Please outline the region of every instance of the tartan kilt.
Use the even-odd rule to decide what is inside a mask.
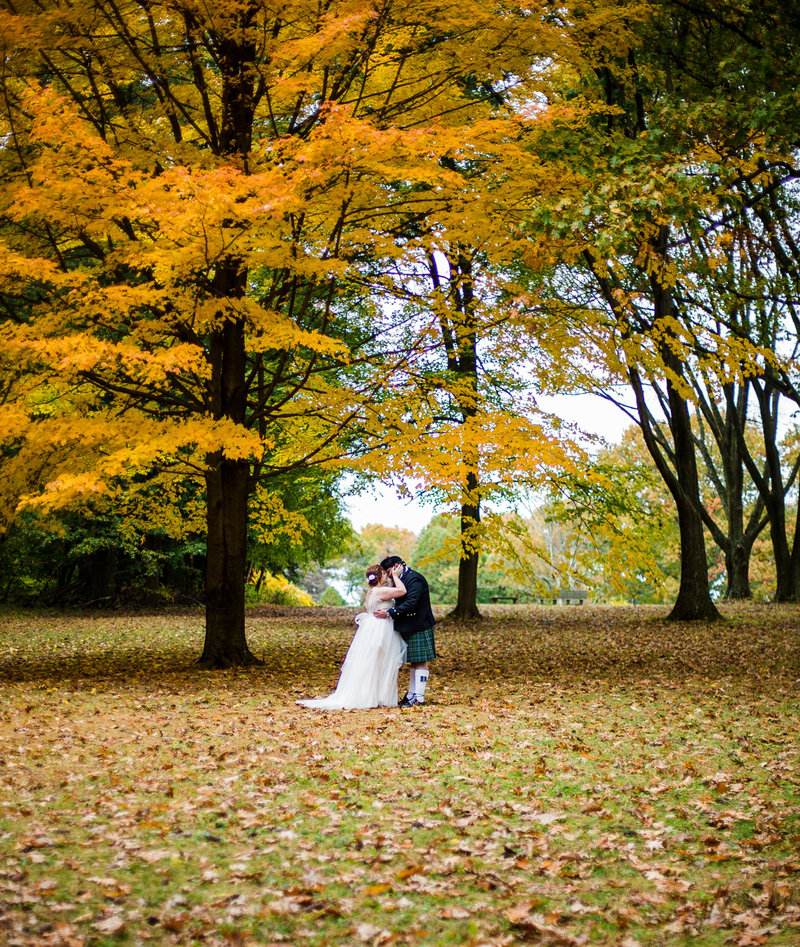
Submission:
[[[436,654],[434,626],[414,633],[407,640],[407,649],[406,662],[413,663],[418,663],[434,659],[438,655]]]

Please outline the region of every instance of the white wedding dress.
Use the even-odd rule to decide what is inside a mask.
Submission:
[[[364,709],[378,707],[396,707],[398,702],[397,693],[398,671],[405,661],[406,643],[394,629],[392,619],[375,617],[374,609],[391,607],[393,600],[380,602],[375,589],[369,589],[365,602],[366,611],[358,614],[355,619],[358,626],[343,663],[335,691],[327,697],[296,701],[303,706],[318,709]]]

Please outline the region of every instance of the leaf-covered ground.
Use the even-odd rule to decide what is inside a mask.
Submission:
[[[4,615],[0,624],[0,944],[157,944],[397,945],[614,944],[788,945],[800,943],[800,763],[799,755],[800,609],[776,607],[726,608],[725,621],[714,626],[668,624],[661,609],[494,607],[476,627],[442,623],[437,634],[440,651],[424,709],[325,713],[295,707],[295,698],[329,692],[353,629],[350,609],[255,610],[248,619],[250,645],[266,664],[246,672],[202,672],[192,665],[201,648],[202,615],[198,612],[152,615]]]

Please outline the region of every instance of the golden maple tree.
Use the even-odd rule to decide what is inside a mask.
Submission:
[[[217,3],[46,2],[3,3],[0,22],[4,51],[0,208],[4,317],[2,327],[3,375],[21,378],[2,411],[13,459],[45,450],[49,463],[18,490],[24,504],[42,510],[100,495],[110,503],[137,478],[159,471],[174,477],[203,478],[206,496],[207,568],[204,664],[221,666],[252,661],[244,631],[244,582],[248,496],[271,476],[363,449],[386,428],[375,408],[389,371],[408,359],[409,349],[377,360],[375,340],[392,317],[379,305],[354,302],[368,260],[393,259],[407,251],[399,229],[459,199],[462,177],[441,162],[489,108],[481,84],[528,72],[532,13],[436,0],[269,4],[227,0]]]

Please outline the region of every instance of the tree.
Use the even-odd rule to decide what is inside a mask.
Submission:
[[[460,564],[463,560],[463,534],[460,513],[450,514],[441,514],[433,518],[420,535],[413,552],[414,561],[426,575],[434,604],[453,606],[458,600],[460,593],[461,573]],[[493,552],[493,548],[484,542],[480,558],[480,569],[477,576],[477,590],[479,601],[486,601],[484,595],[485,589],[506,585],[514,569],[507,568],[508,563]],[[503,532],[503,538],[507,540],[507,533]]]
[[[750,558],[754,543],[768,522],[762,497],[758,494],[747,510],[746,504],[752,493],[752,483],[746,475],[746,463],[743,457],[739,427],[746,422],[749,387],[746,381],[740,386],[730,383],[725,386],[725,400],[720,404],[705,396],[709,386],[694,384],[698,409],[695,428],[697,449],[703,461],[706,475],[710,480],[719,499],[726,527],[722,528],[711,514],[708,503],[704,504],[704,521],[712,537],[724,554],[727,579],[726,597],[733,600],[749,599],[752,595],[749,576]]]
[[[135,503],[128,494],[128,502],[108,503],[101,496],[78,508],[61,509],[40,517],[24,510],[0,535],[0,567],[9,580],[5,594],[9,600],[27,604],[101,606],[175,602],[197,602],[201,594],[204,551],[201,522],[193,514],[197,506],[188,484],[171,484],[176,490],[165,496],[162,484],[148,497],[141,491]],[[172,505],[174,516],[164,516],[163,506]]]
[[[322,563],[339,557],[341,549],[356,543],[356,536],[343,511],[338,481],[334,475],[313,468],[270,481],[269,490],[258,484],[251,499],[249,524],[248,575],[266,571],[283,575],[296,583],[301,572],[311,563]]]
[[[447,284],[446,299],[440,299],[439,318],[448,371],[455,379],[451,387],[457,425],[474,424],[481,410],[480,397],[478,344],[479,338],[479,322],[474,292],[473,261],[466,247],[461,246],[443,255],[447,269],[443,275],[436,255],[431,255],[429,270],[436,295],[442,298],[445,294],[443,284]],[[459,452],[462,469],[458,478],[461,485],[460,510],[460,549],[458,572],[457,598],[451,617],[457,620],[480,618],[477,603],[481,506],[480,464],[478,451],[466,449]]]
[[[440,176],[434,187],[441,192],[444,181],[450,181],[449,195],[430,211],[399,217],[395,237],[405,250],[401,256],[377,257],[377,269],[364,267],[366,276],[397,318],[392,338],[399,351],[415,351],[416,357],[396,366],[387,413],[391,415],[387,446],[391,468],[420,483],[420,492],[459,510],[461,549],[457,600],[451,617],[468,620],[480,617],[477,605],[479,561],[484,532],[483,514],[488,505],[547,477],[546,468],[557,455],[563,464],[569,450],[536,407],[527,373],[529,343],[515,325],[515,267],[519,252],[519,205],[524,201],[528,174],[539,175],[540,163],[523,145],[520,109],[537,96],[554,50],[563,45],[561,25],[547,10],[514,8],[503,13],[502,76],[491,81],[466,67],[459,81],[472,114],[468,135],[439,156]],[[555,194],[560,187],[559,177],[551,175],[546,182]],[[394,185],[409,193],[407,180]],[[412,206],[424,195],[417,191]]]
[[[367,525],[360,530],[359,535],[360,556],[365,569],[369,566],[380,562],[389,555],[397,555],[407,562],[411,562],[418,536],[410,530],[399,527],[389,527],[377,523]],[[363,574],[359,581],[363,580]]]
[[[332,607],[340,607],[346,605],[346,604],[340,593],[333,586],[327,586],[320,597],[320,605]]]
[[[800,210],[792,186],[775,187],[763,201],[753,200],[752,186],[742,184],[744,208],[737,217],[738,228],[713,255],[715,277],[726,282],[725,299],[730,301],[725,314],[726,327],[738,338],[744,339],[764,353],[748,380],[760,433],[761,450],[749,433],[750,416],[745,405],[737,403],[729,385],[725,388],[727,413],[733,418],[732,433],[736,451],[757,489],[768,518],[776,573],[776,600],[785,601],[800,599],[800,541],[796,513],[791,538],[787,502],[800,470],[800,455],[782,453],[778,438],[786,403],[800,404],[800,387],[795,366],[799,350],[797,296],[800,285],[800,253],[791,232]]]
[[[375,343],[381,338],[379,310],[365,328],[348,302],[356,262],[398,254],[393,227],[401,214],[421,215],[449,198],[454,182],[439,166],[475,97],[464,92],[462,75],[497,77],[516,60],[500,63],[497,51],[515,28],[509,17],[471,2],[454,7],[442,2],[295,4],[290,10],[231,0],[207,8],[192,2],[112,4],[91,0],[77,5],[7,4],[1,16],[6,58],[2,82],[3,187],[0,196],[3,290],[3,348],[9,360],[52,385],[52,409],[46,419],[15,403],[29,418],[19,434],[31,445],[61,443],[72,447],[44,491],[27,501],[42,510],[95,494],[114,496],[114,477],[159,471],[165,476],[202,478],[206,497],[206,634],[202,662],[211,667],[252,662],[244,631],[244,588],[247,551],[247,504],[258,483],[359,450],[380,434],[380,420],[370,407],[386,387]],[[399,176],[415,190],[411,208],[402,190],[385,187]]]
[[[488,531],[502,530],[505,519],[492,511],[521,492],[540,486],[552,476],[553,468],[569,469],[578,454],[569,437],[536,405],[528,356],[529,342],[517,323],[514,303],[516,274],[512,264],[518,246],[509,238],[508,193],[501,181],[475,172],[480,183],[466,186],[461,201],[474,204],[483,198],[491,205],[479,218],[485,230],[480,241],[465,225],[457,242],[458,226],[436,228],[430,251],[416,261],[420,268],[396,274],[394,290],[410,332],[428,340],[428,347],[392,380],[401,407],[392,417],[392,433],[387,444],[392,467],[422,485],[419,492],[458,512],[459,532],[458,581],[452,617],[461,621],[480,618],[477,602],[481,557]],[[510,157],[517,152],[494,140],[482,143],[487,154],[494,148]]]
[[[796,59],[785,52],[796,47],[797,24],[782,2],[725,4],[668,2],[624,5],[613,10],[599,0],[565,9],[565,27],[573,40],[571,56],[562,61],[561,86],[555,83],[535,144],[543,159],[573,170],[573,180],[556,201],[541,200],[530,215],[532,233],[561,246],[562,267],[551,274],[548,290],[557,310],[575,329],[566,335],[574,367],[564,371],[588,380],[590,363],[598,367],[590,386],[624,378],[632,389],[645,442],[677,506],[681,537],[681,582],[672,615],[682,619],[717,617],[709,589],[696,446],[691,428],[692,374],[700,364],[722,381],[750,377],[762,371],[764,351],[757,343],[704,317],[698,307],[687,306],[697,266],[686,244],[703,236],[712,242],[735,226],[744,186],[755,190],[748,200],[761,206],[776,189],[787,186],[795,176],[792,157],[798,139],[796,113],[789,103],[789,90],[796,86]],[[580,139],[560,131],[557,113],[568,105],[584,109],[586,134]],[[528,256],[535,262],[541,254],[542,241],[534,241]]]

